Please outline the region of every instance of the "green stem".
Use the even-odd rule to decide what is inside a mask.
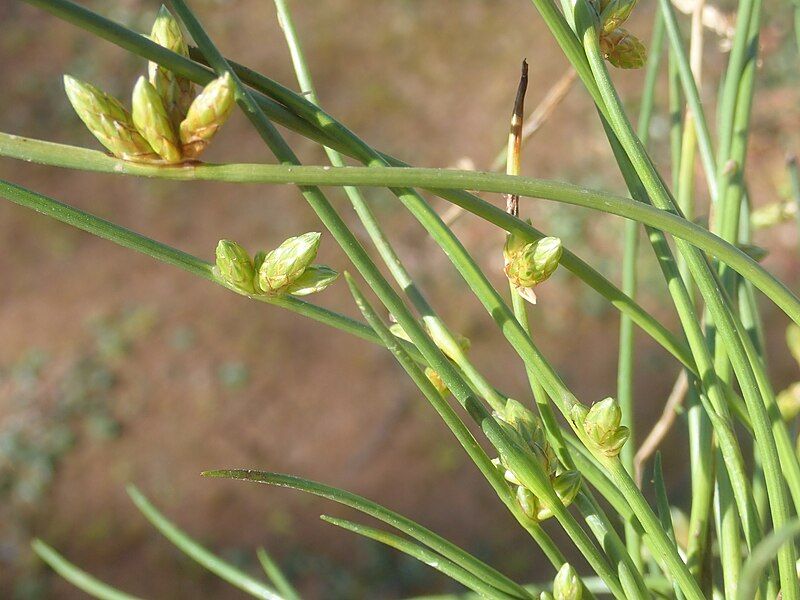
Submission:
[[[510,598],[517,598],[501,591],[483,582],[454,562],[426,548],[394,534],[371,527],[346,520],[323,515],[321,519],[326,522],[387,545],[408,555],[438,571],[476,592],[482,597],[503,599]],[[531,596],[526,593],[526,598]]]

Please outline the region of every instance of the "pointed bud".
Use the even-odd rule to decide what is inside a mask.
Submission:
[[[510,280],[518,287],[530,288],[548,279],[556,269],[563,251],[560,239],[555,237],[546,237],[525,245],[520,251],[516,253],[507,267],[506,272]]]
[[[310,232],[305,234],[287,239],[277,248],[267,254],[259,270],[259,282],[260,288],[269,293],[275,293],[297,280],[316,257],[320,241],[321,233]]]
[[[581,600],[582,596],[582,586],[578,575],[576,571],[569,563],[565,563],[559,570],[553,582],[553,594],[554,600]]]
[[[395,322],[390,325],[389,329],[392,334],[401,339],[410,343],[411,343],[411,340],[407,334],[404,329],[400,324]]]
[[[503,413],[500,417],[504,421],[510,425],[527,441],[532,441],[537,435],[537,430],[541,430],[539,420],[535,414],[519,402],[513,399],[509,398],[506,403]]]
[[[800,366],[800,326],[792,322],[786,330],[786,342],[790,352]]]
[[[618,455],[630,436],[630,430],[624,426],[619,426],[602,447],[602,451],[609,457],[614,457]]]
[[[611,0],[604,8],[600,16],[602,24],[602,33],[607,34],[620,27],[629,17],[633,9],[637,3],[637,0]]]
[[[584,429],[588,435],[594,439],[602,442],[620,425],[622,415],[621,409],[617,401],[613,398],[609,397],[592,405],[589,410],[584,421]]]
[[[582,429],[586,416],[588,415],[589,409],[582,404],[577,401],[572,407],[570,411],[570,415],[571,419],[576,426]]]
[[[599,448],[605,454],[612,457],[617,455],[628,438],[630,433],[627,427],[620,426],[621,416],[621,410],[617,401],[612,398],[607,398],[600,402],[593,404],[586,414],[582,424],[584,432]]]
[[[69,100],[78,115],[90,131],[113,155],[123,159],[146,162],[159,159],[149,144],[136,129],[129,113],[118,100],[91,85],[64,74],[64,86]]]
[[[223,281],[245,293],[251,294],[255,292],[253,285],[255,271],[250,256],[242,246],[235,242],[227,240],[220,240],[216,249],[216,263],[215,272]]]
[[[557,495],[565,506],[569,506],[574,500],[580,490],[582,479],[580,473],[575,470],[569,470],[561,473],[554,478],[552,483]]]
[[[449,393],[448,387],[441,378],[437,371],[429,367],[425,367],[425,374],[428,379],[433,385],[442,397],[446,397]]]
[[[196,158],[204,151],[211,139],[229,116],[234,104],[234,87],[230,72],[213,81],[207,85],[192,103],[188,110],[186,117],[180,124],[180,139],[183,146],[183,155],[189,158]]]
[[[134,87],[132,99],[132,116],[133,122],[137,129],[161,158],[170,163],[176,163],[181,161],[181,153],[177,136],[160,96],[154,87],[144,77],[140,77]]]
[[[600,41],[601,50],[608,61],[615,67],[625,69],[637,69],[643,67],[646,61],[647,56],[647,52],[646,48],[642,42],[628,31],[622,28],[617,28],[612,31],[601,36]]]
[[[194,97],[192,82],[153,62],[149,62],[148,67],[149,81],[156,89],[171,120],[173,127],[177,131],[181,121],[184,119]],[[184,57],[189,57],[188,47],[179,24],[166,7],[162,5],[158,13],[152,29],[150,37],[152,41]]]
[[[286,287],[285,293],[296,296],[303,296],[323,291],[338,278],[339,273],[332,268],[322,265],[312,265],[307,267],[300,277]]]
[[[539,520],[540,504],[538,498],[528,489],[522,486],[517,486],[516,496],[517,500],[524,513],[530,518],[535,520]]]

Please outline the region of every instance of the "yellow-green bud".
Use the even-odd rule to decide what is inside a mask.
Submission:
[[[791,323],[786,330],[786,342],[790,352],[800,366],[800,326],[794,323]]]
[[[223,281],[245,293],[251,294],[255,292],[253,284],[255,272],[251,258],[245,249],[237,243],[229,240],[220,240],[216,248],[216,263],[215,272]]]
[[[442,397],[446,397],[449,392],[448,388],[437,371],[429,367],[426,367],[424,372],[429,381],[430,381]]]
[[[633,9],[637,3],[637,0],[613,0],[604,7],[600,16],[600,20],[602,24],[602,33],[606,34],[620,27],[629,17]]]
[[[514,255],[506,270],[509,278],[517,287],[532,287],[548,279],[556,269],[563,251],[560,238],[555,237],[547,237],[527,244],[518,252]]]
[[[126,160],[147,162],[159,159],[150,145],[134,126],[131,116],[118,100],[90,84],[81,81],[68,75],[63,76],[66,94],[77,114],[89,130],[113,155]]]
[[[300,277],[286,287],[285,293],[296,296],[303,296],[322,291],[337,279],[339,273],[332,268],[322,265],[312,265],[307,267]]]
[[[539,600],[554,600],[553,595],[550,593],[546,591],[542,591],[539,596]]]
[[[392,334],[401,339],[410,343],[411,343],[411,339],[400,324],[395,322],[390,325],[389,329]]]
[[[134,125],[155,151],[161,158],[170,163],[176,163],[181,161],[181,152],[177,135],[161,99],[154,86],[143,77],[140,77],[134,87],[132,99],[132,117]]]
[[[511,470],[507,468],[504,461],[500,458],[496,458],[491,461],[495,466],[503,475],[506,480],[513,485],[520,486],[522,485],[516,476]]]
[[[627,440],[630,433],[627,427],[620,426],[621,416],[621,410],[617,401],[612,398],[607,398],[593,405],[584,416],[582,425],[585,433],[603,453],[610,457],[617,456],[622,447]]]
[[[563,252],[561,240],[555,237],[547,237],[527,244],[513,255],[505,267],[506,275],[522,297],[535,304],[536,298],[532,288],[548,279],[557,268]]]
[[[582,596],[582,586],[577,572],[569,563],[565,563],[559,570],[553,582],[553,594],[554,600],[581,600]]]
[[[643,67],[646,61],[647,56],[647,52],[646,48],[642,42],[632,34],[623,28],[619,27],[605,34],[600,37],[600,47],[603,54],[608,61],[615,67],[625,69],[637,69]]]
[[[538,498],[528,489],[522,486],[517,486],[516,496],[517,500],[524,513],[530,518],[535,520],[539,520],[540,504]]]
[[[581,483],[581,477],[579,473],[574,471],[566,471],[552,478],[551,482],[558,498],[564,506],[569,506],[574,500],[580,489]],[[544,504],[540,499],[536,518],[541,521],[552,517],[554,513],[551,507]]]
[[[552,482],[557,495],[565,506],[569,506],[574,500],[580,490],[582,479],[580,473],[575,470],[569,470],[561,473],[554,478]]]
[[[277,248],[267,254],[259,270],[259,287],[267,293],[274,293],[282,291],[287,286],[297,281],[304,272],[311,264],[316,257],[320,241],[321,234],[316,232],[310,232],[286,240]]]
[[[183,155],[189,158],[196,158],[202,153],[218,130],[227,119],[234,105],[234,87],[230,72],[208,84],[191,104],[188,110],[186,117],[180,124],[180,139],[183,146]]]
[[[176,131],[185,117],[194,97],[192,82],[153,62],[149,62],[148,67],[149,81],[157,91]],[[189,54],[187,44],[179,24],[166,7],[162,5],[154,22],[150,37],[152,41],[180,55],[188,58]]]

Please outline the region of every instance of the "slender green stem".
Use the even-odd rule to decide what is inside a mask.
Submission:
[[[54,549],[39,539],[34,539],[31,544],[37,555],[66,580],[81,590],[92,596],[101,600],[139,600],[138,597],[133,596],[119,590],[99,580],[68,561]]]
[[[274,590],[261,581],[252,577],[231,564],[219,558],[186,534],[156,509],[135,486],[129,485],[126,490],[132,501],[150,523],[160,531],[164,536],[184,553],[205,568],[230,584],[253,596],[267,600],[282,600]]]
[[[284,600],[301,600],[299,595],[279,567],[262,546],[257,549],[257,557],[265,573],[268,577]]]
[[[391,533],[343,519],[322,515],[321,519],[326,522],[387,545],[408,555],[455,580],[484,597],[503,599],[516,597],[505,593],[483,582],[454,562],[430,550]]]

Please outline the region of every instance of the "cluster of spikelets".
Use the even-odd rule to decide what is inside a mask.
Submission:
[[[503,413],[496,415],[500,422],[511,436],[516,439],[520,446],[526,449],[547,475],[556,494],[564,506],[570,506],[581,487],[581,474],[575,470],[563,470],[551,446],[548,441],[540,419],[515,399],[508,399]],[[552,508],[521,483],[518,477],[509,467],[502,457],[493,460],[494,464],[502,471],[507,482],[515,489],[516,497],[522,509],[529,518],[540,521],[550,518],[553,514]]]
[[[227,240],[220,240],[216,248],[216,262],[214,273],[220,280],[239,293],[250,296],[279,296],[283,295],[304,296],[324,290],[338,277],[338,272],[324,265],[312,264],[317,255],[321,234],[313,231],[285,240],[280,246],[269,252],[260,251],[252,258],[240,244]]]
[[[557,268],[563,252],[561,240],[556,237],[547,237],[531,242],[516,234],[512,234],[507,237],[503,252],[505,274],[519,295],[529,302],[536,304],[536,297],[533,288],[548,279]]]
[[[599,402],[595,403],[589,408],[579,403],[574,404],[570,415],[574,424],[582,430],[589,442],[597,452],[611,458],[618,456],[622,448],[630,436],[629,428],[621,425],[622,412],[618,402],[613,398],[609,397]]]
[[[636,0],[589,0],[590,5],[597,15],[597,25],[601,50],[606,59],[615,67],[626,69],[633,69],[640,68],[646,63],[647,51],[643,43],[627,30],[621,27],[629,17],[636,4]]]
[[[229,116],[234,104],[234,92],[232,79],[229,73],[209,83],[195,98],[194,87],[190,81],[151,61],[148,67],[148,78],[140,77],[134,87],[132,95],[132,110],[130,114],[119,101],[96,87],[68,75],[64,76],[65,91],[75,111],[93,135],[115,156],[129,161],[172,164],[195,159],[205,150],[211,139]],[[163,5],[158,14],[150,35],[152,41],[182,56],[188,57],[188,47],[179,24]]]

